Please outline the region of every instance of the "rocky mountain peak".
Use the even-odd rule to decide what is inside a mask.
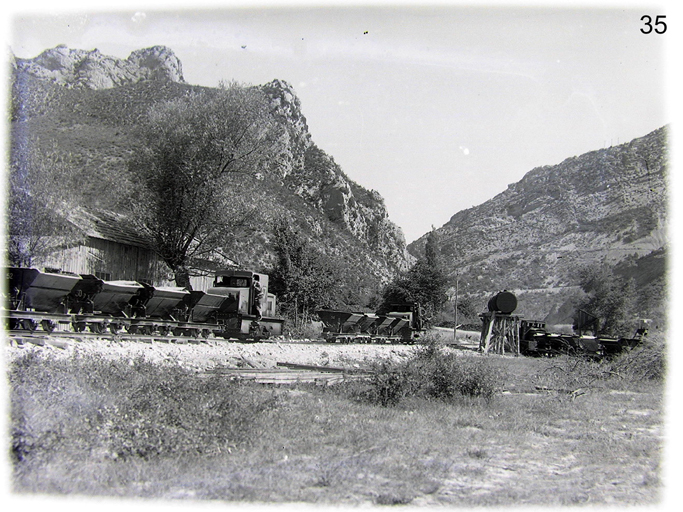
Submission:
[[[64,45],[59,45],[54,48],[46,50],[36,57],[31,59],[16,58],[14,65],[17,72],[22,72],[37,78],[48,80],[68,88],[84,88],[98,90],[149,80],[166,81],[184,83],[181,63],[172,50],[161,45],[134,51],[126,60],[104,55],[97,49],[89,50],[71,49]]]

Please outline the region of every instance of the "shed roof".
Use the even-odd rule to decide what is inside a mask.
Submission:
[[[136,247],[151,249],[151,243],[140,233],[134,228],[126,216],[115,212],[100,210],[89,210],[79,207],[69,212],[68,220],[83,232],[86,236]]]
[[[85,234],[86,236],[130,246],[138,247],[153,250],[152,243],[135,227],[125,215],[110,211],[85,209],[82,206],[69,211],[68,220]],[[193,267],[210,272],[220,269],[239,266],[238,262],[228,257],[218,250],[214,252],[212,260],[199,258],[194,259]]]

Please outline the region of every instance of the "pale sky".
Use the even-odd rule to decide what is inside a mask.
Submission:
[[[300,100],[314,142],[337,162],[352,180],[383,195],[391,219],[402,228],[408,243],[445,222],[458,211],[485,202],[536,166],[556,164],[569,157],[631,140],[671,122],[666,105],[666,45],[676,20],[667,16],[667,34],[641,34],[643,14],[666,14],[666,10],[607,3],[601,8],[558,5],[504,3],[493,7],[462,7],[457,4],[361,6],[353,9],[302,5],[286,8],[195,9],[155,10],[156,2],[111,4],[105,11],[65,9],[46,15],[18,5],[9,21],[8,45],[17,57],[30,58],[59,44],[125,58],[134,50],[155,45],[168,45],[182,62],[185,80],[194,85],[216,86],[222,80],[259,85],[277,78],[291,83]]]

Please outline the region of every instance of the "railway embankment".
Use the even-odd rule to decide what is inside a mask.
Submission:
[[[8,334],[6,346],[7,359],[11,360],[23,353],[36,350],[48,352],[55,357],[71,357],[78,354],[89,354],[114,359],[126,358],[132,360],[141,357],[151,362],[162,363],[167,362],[177,364],[190,369],[205,370],[218,367],[255,368],[276,368],[278,363],[291,363],[309,365],[351,368],[360,368],[380,359],[399,360],[408,356],[416,347],[409,345],[372,345],[336,344],[307,341],[288,342],[275,340],[255,343],[237,343],[219,339],[197,340],[162,338],[117,339],[96,337],[40,336],[29,334]]]

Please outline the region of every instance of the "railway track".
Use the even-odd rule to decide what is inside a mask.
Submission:
[[[15,342],[23,340],[38,345],[43,345],[51,340],[101,341],[124,341],[150,343],[154,342],[184,344],[197,344],[213,342],[217,343],[252,344],[256,342],[252,340],[227,339],[211,336],[205,337],[166,335],[168,336],[121,333],[114,334],[108,333],[76,332],[72,331],[55,331],[49,332],[25,330],[14,330],[5,332],[8,339]],[[322,345],[330,344],[323,340],[304,341],[276,339],[259,340],[260,343],[292,344],[297,345],[303,344]]]
[[[40,331],[20,330],[6,332],[7,336],[10,340],[25,340],[38,345],[40,340],[45,341],[55,339],[67,339],[81,341],[96,341],[100,340],[113,341],[147,342],[145,343],[157,342],[186,344],[187,343],[193,343],[197,344],[212,341],[239,342],[239,340],[227,340],[210,337],[179,336],[173,335],[164,336],[121,333],[117,334],[105,333],[78,332],[62,331],[54,331],[50,333]]]
[[[262,339],[258,340],[231,338],[227,339],[213,335],[178,335],[170,333],[164,335],[159,333],[151,334],[129,333],[123,331],[116,333],[105,331],[100,333],[88,331],[57,330],[51,331],[24,329],[15,329],[5,331],[9,339],[14,340],[25,339],[32,342],[41,340],[56,339],[74,339],[79,341],[92,340],[125,341],[150,343],[154,342],[186,344],[190,343],[195,344],[213,342],[219,342],[243,344],[264,343],[293,344],[326,345],[357,344],[387,345],[404,344],[402,340],[386,336],[372,341],[359,341],[353,336],[348,336],[343,339],[339,337],[327,339],[299,340],[287,340],[279,338]]]

